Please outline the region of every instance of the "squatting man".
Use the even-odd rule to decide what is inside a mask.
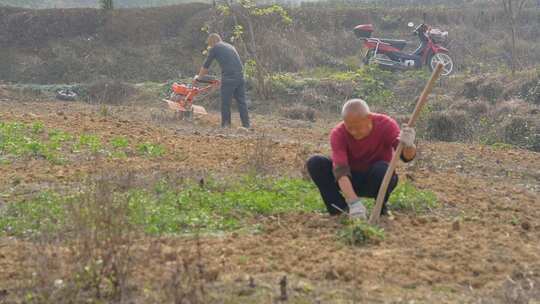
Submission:
[[[367,103],[360,99],[351,99],[345,103],[342,109],[342,121],[330,133],[331,157],[316,155],[311,157],[307,162],[307,169],[312,179],[318,188],[328,211],[332,216],[346,211],[352,219],[367,219],[366,208],[359,197],[376,197],[383,179],[396,148],[400,142],[405,146],[400,157],[405,162],[411,161],[416,157],[415,130],[403,124],[401,131],[395,120],[386,115],[371,112]],[[388,199],[398,182],[398,177],[394,172],[385,197],[381,215],[388,215],[387,203]]]

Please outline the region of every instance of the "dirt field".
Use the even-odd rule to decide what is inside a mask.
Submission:
[[[261,234],[237,233],[201,237],[202,259],[210,277],[205,288],[214,303],[270,303],[278,301],[281,277],[287,275],[289,303],[539,303],[540,292],[540,154],[523,150],[454,143],[420,142],[418,159],[410,165],[400,165],[398,171],[402,180],[409,179],[417,188],[434,190],[442,206],[425,215],[396,213],[382,223],[387,238],[379,244],[356,248],[347,246],[336,240],[337,219],[319,214],[290,214],[277,218],[260,217],[256,219],[263,227]],[[105,137],[121,135],[137,141],[158,141],[172,152],[157,160],[134,156],[123,160],[79,158],[66,164],[53,164],[44,160],[17,161],[0,166],[0,207],[46,189],[68,188],[80,182],[84,177],[106,172],[134,171],[144,177],[168,174],[197,178],[239,175],[246,171],[263,135],[272,152],[270,164],[273,174],[301,177],[304,160],[312,153],[328,153],[327,134],[337,119],[320,119],[315,123],[254,115],[255,133],[233,129],[224,131],[217,128],[219,121],[217,113],[188,122],[176,121],[165,109],[136,105],[103,108],[80,103],[44,102],[19,102],[0,100],[0,122],[27,122],[42,121],[46,127],[61,129],[75,134],[90,133]],[[171,236],[137,242],[137,276],[151,285],[164,279],[171,270],[171,263],[182,250],[196,247],[193,238]],[[0,238],[0,303],[14,293],[30,259],[29,250],[35,244],[11,238]]]

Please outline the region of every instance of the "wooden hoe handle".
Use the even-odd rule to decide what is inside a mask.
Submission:
[[[379,189],[375,205],[370,216],[369,223],[373,225],[378,223],[381,211],[391,177],[392,177],[403,149],[402,143],[399,143],[386,172],[381,185]],[[423,91],[417,103],[413,113],[408,123],[410,127],[414,126],[423,107],[426,103],[429,95],[433,88],[442,71],[443,65],[442,63],[438,63]]]

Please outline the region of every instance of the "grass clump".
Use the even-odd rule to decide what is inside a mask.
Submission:
[[[110,143],[114,150],[111,155],[114,158],[126,158],[127,156],[126,150],[129,148],[129,141],[126,137],[120,136],[111,139]]]
[[[126,137],[120,136],[116,137],[115,137],[111,140],[111,144],[115,149],[119,149],[126,148],[129,146],[129,141]]]
[[[400,184],[392,193],[389,200],[388,205],[391,210],[406,212],[412,212],[416,214],[425,213],[438,206],[438,202],[436,196],[433,192],[418,189],[411,183],[405,182]],[[377,244],[384,240],[384,230],[376,226],[373,226],[363,221],[346,219],[344,223],[344,227],[338,231],[338,238],[347,244],[353,246],[360,246],[368,244]],[[374,203],[374,199],[364,200],[364,204],[369,213],[373,210]]]
[[[93,153],[97,153],[101,151],[102,149],[102,144],[100,139],[98,136],[91,134],[82,134],[79,138],[78,142],[74,145],[74,150],[76,151],[80,151],[84,148],[90,149],[89,150]]]
[[[145,143],[139,144],[136,148],[140,155],[152,158],[159,157],[163,156],[167,150],[162,146],[163,145],[146,142]]]
[[[385,235],[383,229],[375,226],[370,225],[364,221],[358,220],[346,220],[344,227],[338,231],[338,238],[342,241],[351,246],[360,246],[368,244],[378,244],[384,240]]]
[[[393,191],[388,203],[391,209],[401,211],[411,211],[417,214],[427,212],[437,207],[438,203],[436,195],[430,191],[417,189],[412,183],[408,182],[398,184],[400,185]]]
[[[33,134],[39,134],[43,133],[44,129],[44,126],[42,122],[36,122],[31,125],[31,130]]]

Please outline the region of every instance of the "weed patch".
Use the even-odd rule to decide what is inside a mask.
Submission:
[[[164,155],[166,151],[164,147],[163,146],[159,144],[155,144],[147,142],[137,145],[137,151],[138,151],[140,155],[153,158],[158,157],[160,157]]]
[[[391,209],[403,211],[411,211],[415,213],[422,213],[427,212],[437,207],[438,203],[436,195],[432,191],[421,190],[417,189],[414,185],[408,182],[404,182],[406,183],[402,183],[395,189],[390,197],[388,204]]]
[[[388,204],[389,209],[404,212],[412,212],[416,214],[421,214],[429,211],[435,208],[439,205],[436,195],[432,191],[426,190],[419,190],[414,185],[409,182],[400,182],[391,195],[387,204]],[[370,213],[374,204],[374,199],[368,199],[363,201],[366,208]]]
[[[248,177],[236,181],[222,182],[207,181],[203,187],[197,184],[187,184],[180,191],[164,181],[157,183],[151,190],[131,189],[125,192],[117,192],[109,199],[113,202],[125,202],[126,212],[130,222],[150,234],[179,233],[188,233],[194,231],[228,231],[246,227],[255,215],[272,215],[289,212],[306,212],[323,211],[317,189],[308,181],[294,179],[280,179],[276,180]],[[65,229],[66,210],[85,208],[82,204],[88,200],[81,200],[81,195],[66,197],[50,193],[44,193],[34,199],[10,204],[0,212],[0,234],[26,237],[40,234],[45,230],[49,232],[57,232]]]
[[[338,231],[338,238],[342,241],[349,245],[354,246],[360,246],[368,244],[377,244],[384,240],[384,230],[375,226],[370,225],[364,221],[356,220],[346,220],[344,224],[346,225]]]
[[[43,130],[43,125],[39,123],[35,123],[29,126],[18,122],[10,123],[1,122],[0,125],[0,154],[4,157],[20,158],[21,157],[44,158],[53,162],[60,162],[60,157],[57,152],[58,144],[56,141],[44,141],[41,137]]]
[[[48,130],[42,122],[35,122],[31,124],[27,124],[16,122],[0,122],[0,157],[3,161],[8,162],[19,159],[31,158],[38,159],[45,159],[53,163],[62,163],[68,160],[74,154],[106,155],[115,158],[126,158],[130,152],[136,149],[139,155],[153,158],[162,156],[166,153],[166,149],[162,145],[147,142],[131,146],[129,140],[123,136],[113,138],[108,142],[104,142],[97,134],[83,134],[76,136],[67,132],[54,129]]]
[[[8,235],[15,235],[25,237],[38,236],[42,234],[46,234],[58,232],[58,228],[64,226],[65,222],[67,200],[61,196],[50,192],[43,192],[35,198],[21,202],[9,204],[5,211],[0,212],[0,231]]]

